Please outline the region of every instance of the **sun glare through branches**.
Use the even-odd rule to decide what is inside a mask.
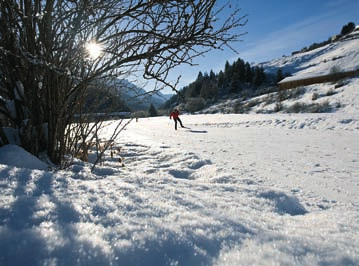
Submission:
[[[103,50],[101,45],[94,41],[91,41],[87,43],[85,47],[86,47],[86,49],[89,54],[90,58],[95,59],[99,57],[102,54]]]

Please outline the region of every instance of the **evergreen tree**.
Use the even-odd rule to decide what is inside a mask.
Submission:
[[[152,103],[148,111],[150,117],[153,117],[158,116],[158,113],[154,105]]]
[[[259,67],[257,66],[256,66],[254,71],[253,80],[253,84],[257,86],[258,86],[261,84],[260,81],[261,83],[260,78],[261,78],[260,75]]]
[[[211,81],[215,82],[216,80],[216,75],[213,71],[212,69],[211,69],[209,77]]]
[[[194,82],[190,84],[189,85],[184,87],[183,90],[183,94],[185,97],[186,98],[194,97]]]
[[[197,81],[201,82],[202,81],[204,76],[202,72],[200,71],[198,74],[197,78],[196,82]]]
[[[240,59],[238,59],[237,64],[237,72],[239,76],[239,80],[243,82],[245,82],[245,73],[246,75],[245,68],[245,64],[244,60]]]
[[[229,80],[232,74],[232,66],[228,63],[230,62],[226,61],[225,66],[224,72],[225,76],[226,79]]]
[[[228,81],[226,80],[224,72],[221,70],[218,75],[217,88],[218,96],[221,97],[227,94],[228,86]]]
[[[218,85],[216,83],[212,83],[211,86],[210,90],[211,94],[211,98],[216,100],[218,97]]]
[[[213,99],[217,97],[218,91],[218,87],[216,83],[210,79],[206,79],[202,84],[202,88],[201,90],[200,97],[204,98],[205,99]]]
[[[218,83],[217,81],[218,86],[220,89],[224,87],[225,81],[225,75],[223,71],[221,70],[218,75]]]
[[[261,77],[262,79],[262,83],[266,81],[266,73],[265,75],[263,64],[260,68]]]
[[[200,71],[198,75],[197,79],[194,83],[194,90],[192,94],[192,97],[197,97],[199,96],[203,85],[204,77],[203,73]]]
[[[259,86],[264,82],[265,76],[263,67],[260,67],[256,66],[254,71],[253,82],[254,85]]]
[[[275,82],[277,83],[284,79],[283,73],[281,69],[279,68],[276,73]]]
[[[341,29],[341,34],[344,35],[351,33],[355,28],[355,24],[353,22],[349,22],[347,25],[343,26],[342,31]]]
[[[233,93],[237,93],[239,91],[240,85],[239,75],[238,73],[234,73],[230,82],[230,91]]]
[[[251,97],[255,94],[258,87],[262,85],[266,78],[263,66],[258,66],[252,67],[249,62],[246,62],[240,58],[231,64],[227,61],[223,69],[217,75],[211,69],[209,73],[205,72],[199,72],[197,79],[182,90],[184,95],[188,99],[202,98],[203,101],[210,99],[213,100],[224,97],[231,93],[235,93],[236,94],[241,93],[242,96]],[[252,83],[255,86],[251,86]]]
[[[200,97],[205,99],[210,98],[210,84],[209,80],[205,80],[202,84],[201,90],[200,93]]]
[[[246,61],[245,68],[245,82],[247,83],[251,83],[253,80],[253,76],[252,69],[249,63],[247,62]]]

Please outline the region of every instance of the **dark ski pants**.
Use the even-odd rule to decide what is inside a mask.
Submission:
[[[184,127],[181,120],[179,119],[181,118],[176,118],[178,119],[174,119],[175,125],[175,130],[177,130],[177,120],[179,122],[182,128]]]

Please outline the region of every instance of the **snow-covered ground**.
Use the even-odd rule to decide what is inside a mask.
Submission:
[[[201,265],[223,266],[228,265],[359,265],[359,77],[340,84],[309,85],[300,97],[281,102],[286,107],[297,101],[307,103],[328,102],[334,108],[330,114],[286,114],[280,113],[260,115],[256,112],[272,112],[276,105],[269,98],[245,115],[222,114],[181,116],[185,125],[192,129],[174,130],[173,122],[166,117],[143,119],[131,123],[117,141],[116,146],[121,148],[120,156],[124,159],[125,167],[108,153],[103,163],[91,173],[89,164],[77,161],[66,170],[49,170],[47,165],[17,146],[9,145],[0,148],[0,265],[54,266],[143,265],[149,266],[170,265],[196,266]],[[310,52],[267,62],[263,67],[275,70],[279,67],[298,75],[309,73],[326,73],[335,67],[345,70],[354,69],[359,65],[358,38],[352,38]],[[102,136],[105,140],[115,124],[109,124]],[[213,112],[226,111],[227,103],[223,106],[213,106]]]
[[[126,166],[122,168],[117,160],[109,156],[92,174],[88,164],[77,162],[67,170],[47,171],[44,164],[16,146],[6,146],[0,149],[0,265],[359,265],[359,114],[331,113],[332,114],[212,115],[181,116],[184,124],[192,129],[175,129],[168,117],[144,119],[131,123],[117,142]],[[111,124],[103,136],[110,132]]]

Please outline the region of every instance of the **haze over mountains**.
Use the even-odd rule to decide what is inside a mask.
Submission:
[[[148,109],[152,103],[156,108],[161,107],[172,95],[166,95],[159,91],[155,92],[148,92],[144,89],[137,86],[129,81],[124,79],[125,80],[118,80],[116,85],[117,89],[117,93],[126,103],[130,107],[132,111],[143,110],[148,110]]]

